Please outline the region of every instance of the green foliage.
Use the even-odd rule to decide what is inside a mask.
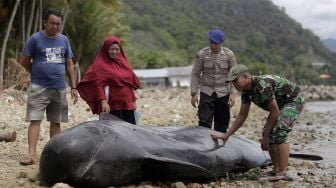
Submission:
[[[178,56],[179,52],[169,51],[158,51],[152,50],[150,51],[146,50],[142,50],[140,49],[135,51],[131,49],[127,54],[128,54],[129,60],[133,66],[133,68],[159,68],[169,66],[181,66],[181,62],[184,60],[183,56]]]
[[[120,21],[122,14],[117,10],[121,9],[121,5],[119,1],[113,0],[96,1],[96,0],[72,0],[67,2],[64,6],[63,4],[65,14],[66,14],[64,33],[69,37],[73,50],[76,56],[76,60],[80,65],[82,71],[80,72],[84,73],[86,68],[90,65],[97,52],[98,52],[103,41],[108,35],[115,35],[122,38],[128,29],[128,27],[121,24]],[[53,1],[55,7],[60,5],[62,1]]]
[[[248,65],[254,73],[274,74],[285,75],[300,83],[318,83],[322,81],[317,78],[321,71],[311,66],[311,62],[318,61],[327,62],[329,66],[335,64],[336,55],[327,50],[312,32],[302,28],[301,24],[288,17],[281,8],[274,5],[271,1],[259,0],[187,0],[172,0],[168,1],[148,0],[124,0],[125,10],[125,23],[130,25],[131,30],[128,41],[133,44],[129,58],[136,59],[136,67],[146,68],[177,65],[182,66],[191,64],[197,51],[208,45],[207,34],[210,29],[219,28],[225,32],[227,38],[223,45],[234,51],[238,63]],[[175,53],[174,58],[180,62],[172,63],[161,54],[171,54]],[[332,77],[336,77],[335,69],[329,68]]]
[[[293,79],[299,83],[307,84],[304,82],[307,82],[305,78],[312,78],[310,81],[310,83],[314,84],[318,84],[319,82],[319,72],[317,71],[315,71],[314,67],[302,56],[297,56],[294,60],[293,69],[296,72],[292,71],[291,73],[292,79]]]
[[[321,73],[327,73],[331,75],[329,83],[336,84],[336,54],[329,51],[310,30],[303,29],[301,25],[286,15],[283,8],[276,7],[270,0],[171,0],[120,0],[55,0],[53,1],[43,1],[43,9],[54,7],[63,9],[66,15],[64,21],[65,25],[64,32],[69,38],[77,59],[80,64],[83,73],[91,63],[105,37],[109,35],[116,35],[122,39],[126,54],[133,68],[157,68],[169,66],[184,66],[192,64],[197,51],[208,46],[207,34],[210,29],[218,28],[224,31],[226,35],[224,46],[230,48],[235,54],[238,63],[248,65],[254,74],[276,74],[283,75],[299,83],[314,84],[324,83],[324,81],[318,78]],[[26,1],[26,7],[25,16],[20,12],[14,21],[6,52],[6,57],[15,56],[22,48],[21,19],[30,13],[30,1]],[[0,27],[1,31],[5,30],[14,1],[8,1],[0,0]],[[311,62],[327,62],[326,66],[319,69],[311,66]],[[0,32],[0,36],[4,36],[4,32]],[[0,37],[1,42],[4,37]]]
[[[267,65],[264,64],[259,62],[255,62],[257,63],[253,63],[249,65],[248,64],[249,70],[249,72],[254,75],[258,75],[267,74],[269,72],[269,68],[268,70]]]

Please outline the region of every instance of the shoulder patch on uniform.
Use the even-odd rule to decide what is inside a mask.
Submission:
[[[209,47],[206,47],[198,51],[197,55],[195,56],[201,56],[203,53],[208,51],[209,49]]]
[[[223,47],[222,46],[223,51],[231,52],[231,50],[229,48]]]

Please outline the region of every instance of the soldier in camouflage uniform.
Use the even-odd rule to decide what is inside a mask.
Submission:
[[[197,95],[200,87],[200,100],[198,108],[199,126],[211,128],[213,119],[214,119],[214,130],[222,132],[226,132],[230,118],[230,107],[234,105],[235,99],[233,92],[233,88],[232,84],[226,82],[230,69],[236,64],[234,55],[232,51],[222,46],[225,36],[223,32],[217,29],[210,31],[208,36],[209,42],[209,46],[199,51],[196,56],[196,60],[192,70],[190,87],[191,91],[191,103],[196,109],[196,104],[198,103],[198,99]]]
[[[267,150],[270,154],[274,166],[272,172],[265,172],[264,175],[269,175],[271,180],[276,180],[285,179],[288,164],[290,147],[287,142],[288,134],[292,129],[293,123],[298,117],[302,110],[304,105],[304,100],[299,87],[285,78],[278,76],[269,75],[255,76],[251,76],[246,66],[242,65],[237,65],[232,68],[227,80],[232,82],[237,90],[242,92],[241,101],[242,102],[239,113],[234,121],[232,126],[227,133],[220,135],[210,135],[215,139],[219,138],[224,140],[225,143],[229,137],[242,126],[247,116],[252,102],[263,109],[270,112],[263,130],[263,135],[261,143],[262,150]]]

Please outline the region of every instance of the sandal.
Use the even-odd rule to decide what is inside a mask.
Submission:
[[[260,173],[261,174],[258,176],[263,177],[275,176],[276,174],[277,173],[272,170],[268,171],[267,171]]]
[[[282,180],[287,181],[294,180],[285,173],[287,172],[280,172],[276,173],[274,176],[270,176],[268,179],[269,182],[270,180],[270,182]]]
[[[25,166],[29,165],[33,165],[36,164],[35,160],[34,160],[30,158],[26,159],[24,159],[20,161],[20,164]]]

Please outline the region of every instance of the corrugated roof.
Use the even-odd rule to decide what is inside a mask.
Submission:
[[[168,70],[164,68],[162,69],[135,69],[134,72],[138,77],[147,78],[155,78],[168,77]]]
[[[188,66],[184,67],[171,67],[167,68],[168,70],[168,75],[171,76],[187,76],[191,75],[192,67],[193,66]]]
[[[173,76],[188,76],[190,75],[192,70],[192,66],[186,66],[184,67],[170,67],[158,69],[134,69],[135,74],[139,77],[148,78],[159,78]]]

